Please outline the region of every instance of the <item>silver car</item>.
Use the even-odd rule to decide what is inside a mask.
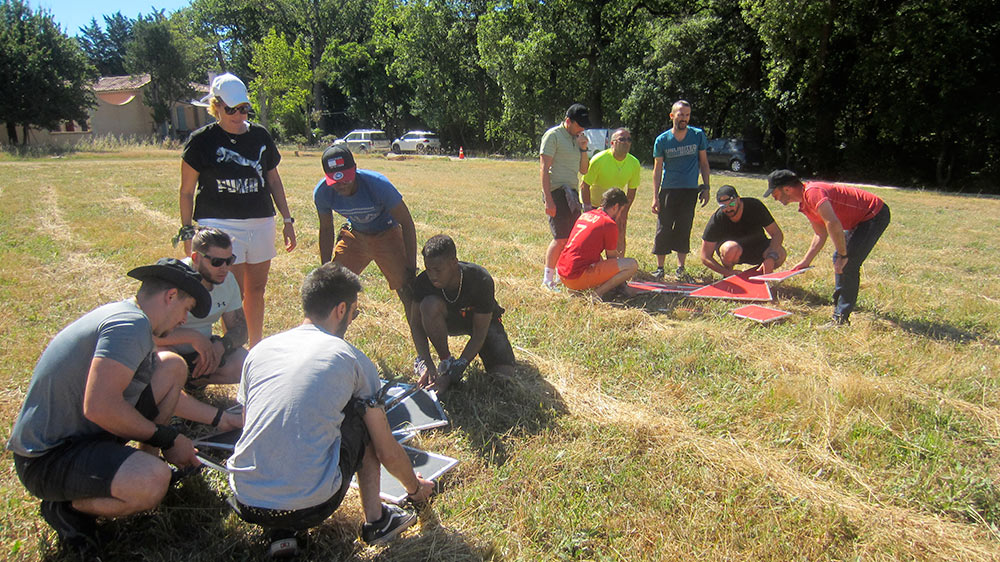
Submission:
[[[364,129],[351,131],[344,138],[335,140],[333,144],[346,144],[349,149],[353,152],[360,153],[365,153],[373,151],[388,151],[390,148],[390,142],[385,132],[380,130]]]
[[[441,143],[437,134],[429,131],[411,131],[406,133],[392,142],[392,152],[397,153],[409,152],[426,153],[435,152],[439,151],[441,147]]]

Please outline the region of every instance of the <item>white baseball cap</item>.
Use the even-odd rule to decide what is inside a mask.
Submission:
[[[218,76],[213,80],[208,98],[206,102],[210,101],[212,97],[219,97],[228,107],[236,107],[242,104],[246,104],[250,103],[245,84],[236,76],[230,73],[226,73]]]

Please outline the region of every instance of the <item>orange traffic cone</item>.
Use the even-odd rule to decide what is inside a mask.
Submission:
[[[465,159],[464,148],[461,146],[460,145],[459,157],[457,158],[461,159]]]

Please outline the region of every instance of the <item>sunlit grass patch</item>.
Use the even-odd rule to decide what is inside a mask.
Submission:
[[[309,534],[308,559],[391,560],[995,560],[1000,543],[998,516],[1000,413],[1000,268],[992,257],[999,254],[1000,200],[876,189],[892,207],[893,221],[863,269],[860,305],[850,328],[821,332],[814,329],[830,317],[833,279],[829,245],[815,260],[814,269],[776,286],[774,307],[794,313],[782,323],[762,327],[729,314],[741,303],[662,296],[640,297],[615,306],[545,291],[539,286],[543,252],[550,238],[541,203],[537,161],[357,158],[360,165],[386,174],[399,188],[416,222],[418,245],[441,231],[456,239],[459,257],[490,269],[518,363],[514,377],[496,376],[474,360],[464,381],[441,397],[450,426],[420,435],[414,445],[460,459],[417,527],[387,548],[365,548],[355,540],[361,512],[353,492],[335,516]],[[123,275],[130,267],[182,252],[168,243],[178,228],[179,151],[132,148],[122,152],[79,152],[60,158],[0,157],[0,276],[2,381],[0,438],[7,438],[37,356],[58,329],[100,304],[132,295],[137,284]],[[209,473],[185,482],[153,513],[109,525],[119,538],[109,558],[159,560],[262,560],[265,541],[259,529],[241,522],[224,507],[225,478]],[[284,150],[280,171],[295,222],[299,247],[272,260],[264,334],[289,329],[301,322],[299,288],[304,275],[319,264],[313,188],[322,174],[318,154]],[[362,312],[347,338],[377,360],[385,375],[410,379],[414,351],[398,299],[373,263],[363,274]],[[37,515],[37,501],[23,491],[8,460],[0,486],[0,558],[32,560],[57,557],[54,534]],[[647,170],[629,221],[629,252],[648,273],[655,220],[649,211],[651,170]],[[768,199],[766,203],[785,233],[790,265],[807,249],[813,233],[801,213]],[[759,196],[765,185],[761,177],[713,177],[713,187],[731,182],[743,196]],[[696,210],[692,249],[711,211],[712,205]],[[205,400],[228,405],[235,389],[210,389]],[[716,279],[691,255],[687,269],[700,279]],[[466,338],[452,339],[452,351],[462,349]],[[189,432],[209,431],[190,423]]]

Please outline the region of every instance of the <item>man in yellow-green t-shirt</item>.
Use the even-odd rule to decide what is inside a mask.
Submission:
[[[619,229],[618,250],[621,257],[625,255],[625,238],[628,213],[640,182],[640,164],[637,158],[629,153],[631,145],[631,132],[625,128],[618,128],[612,133],[611,148],[597,153],[590,161],[589,167],[581,182],[580,188],[584,211],[589,211],[593,208],[592,202],[600,202],[604,191],[612,188],[627,189],[628,204],[624,208],[616,221]]]

